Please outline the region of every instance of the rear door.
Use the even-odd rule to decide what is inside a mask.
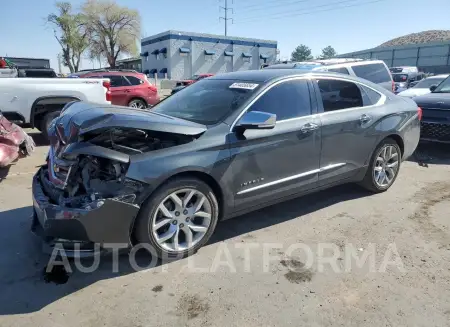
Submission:
[[[277,115],[276,126],[270,130],[247,130],[242,137],[233,132],[229,136],[232,160],[231,167],[234,178],[232,183],[235,196],[236,211],[299,192],[303,190],[313,188],[317,185],[320,151],[320,123],[316,114],[316,101],[310,97],[310,82],[304,78],[279,82],[267,91],[247,110],[273,113]]]
[[[367,161],[376,142],[377,134],[373,132],[373,124],[377,121],[379,106],[383,101],[385,96],[366,86],[349,80],[328,77],[314,79],[314,85],[318,98],[321,126],[321,132],[322,148],[320,162],[319,185],[325,185],[354,176],[367,165]],[[336,97],[330,95],[338,94]]]
[[[129,98],[131,91],[131,85],[123,76],[119,75],[104,75],[103,77],[110,79],[111,84],[111,88],[112,102],[113,105],[128,106]]]
[[[393,91],[392,86],[393,86],[392,82],[392,78],[390,73],[387,67],[384,63],[378,62],[380,63],[375,63],[355,64],[350,67],[352,70],[355,76],[368,80],[383,87],[389,91]]]

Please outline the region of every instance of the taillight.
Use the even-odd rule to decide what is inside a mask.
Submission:
[[[103,87],[107,88],[106,89],[106,101],[112,101],[112,96],[110,88],[110,81],[103,81]]]
[[[418,107],[417,112],[419,121],[423,120],[422,119],[423,113],[422,108]]]
[[[396,82],[392,81],[392,91],[395,92],[395,83]]]
[[[155,86],[149,82],[148,85],[148,89],[153,92],[157,93],[157,87]]]

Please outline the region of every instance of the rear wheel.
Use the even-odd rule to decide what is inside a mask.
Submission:
[[[52,121],[54,119],[59,116],[60,112],[61,111],[55,111],[45,114],[43,117],[40,124],[40,128],[39,128],[43,135],[46,141],[47,139],[48,141],[48,128],[49,128]]]
[[[147,107],[146,103],[142,100],[138,99],[133,99],[135,100],[130,101],[128,105],[130,107],[139,109],[143,109],[147,108]]]
[[[137,219],[135,231],[136,239],[141,243],[149,244],[160,258],[182,258],[194,253],[209,240],[217,224],[219,212],[217,200],[212,190],[207,184],[196,178],[182,178],[173,180],[164,185],[150,197],[142,208]]]
[[[398,175],[400,169],[401,159],[401,151],[397,142],[391,138],[387,138],[380,143],[372,155],[371,161],[365,176],[361,184],[364,188],[377,193],[385,191],[391,187]]]

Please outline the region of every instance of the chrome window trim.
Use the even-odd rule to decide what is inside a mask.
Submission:
[[[284,82],[295,80],[310,80],[319,78],[324,79],[339,80],[347,82],[352,82],[356,84],[361,85],[370,89],[376,92],[381,96],[379,100],[376,104],[369,106],[349,108],[350,109],[343,109],[315,114],[287,119],[275,122],[276,124],[295,120],[307,117],[313,117],[319,115],[328,114],[337,112],[364,109],[375,107],[379,106],[384,104],[387,98],[387,96],[375,89],[361,82],[342,77],[329,76],[325,75],[321,75],[317,74],[307,74],[287,77],[287,78],[280,80],[270,85],[263,91],[259,94],[246,106],[236,118],[231,125],[229,131],[232,132],[235,126],[239,120],[255,102],[267,92],[274,87]]]
[[[243,190],[242,190],[237,193],[238,195],[247,193],[260,189],[275,185],[296,179],[307,176],[322,172],[341,167],[346,165],[346,163],[336,163],[338,164],[333,164],[326,166],[322,168],[316,169],[302,173],[294,175],[277,180],[267,183],[250,188]]]

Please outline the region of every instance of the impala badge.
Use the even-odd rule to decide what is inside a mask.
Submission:
[[[261,178],[256,179],[242,183],[241,186],[242,187],[243,187],[259,183],[260,182],[264,181],[264,178],[261,177]]]

